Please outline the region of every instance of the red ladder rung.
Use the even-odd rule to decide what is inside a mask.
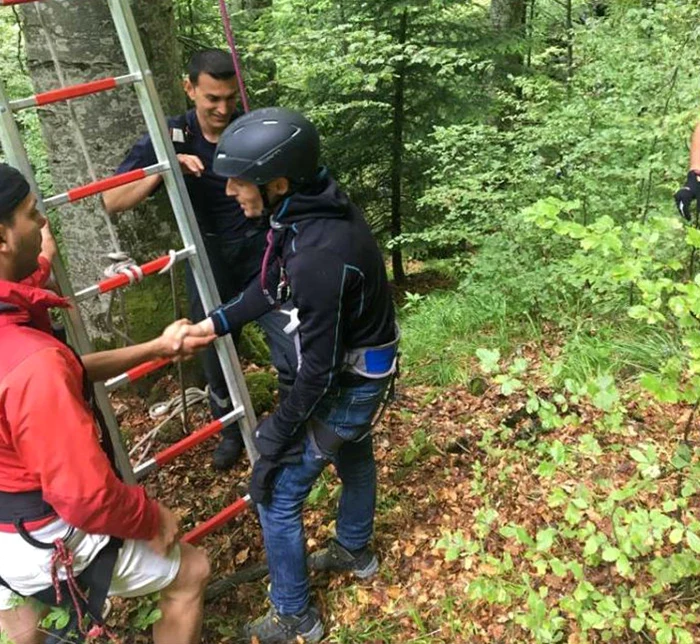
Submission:
[[[205,537],[228,522],[233,518],[241,514],[249,507],[251,499],[247,494],[246,496],[237,500],[222,511],[185,534],[182,540],[193,545],[195,545]]]
[[[75,294],[76,301],[80,302],[94,296],[107,293],[114,290],[139,281],[144,277],[161,271],[167,268],[171,260],[170,255],[165,255],[150,261],[142,265],[136,265],[124,267],[124,271],[112,277],[109,277],[80,291]],[[195,250],[192,245],[174,253],[174,262],[178,262],[183,260],[190,256],[195,254]]]
[[[163,450],[135,469],[134,474],[138,480],[142,478],[155,469],[172,461],[179,456],[222,430],[226,426],[243,416],[244,412],[244,408],[237,408],[220,418],[213,421],[176,443]]]
[[[104,294],[121,287],[128,285],[130,281],[128,276],[124,274],[120,274],[104,280],[98,283],[98,287],[99,293]],[[145,277],[161,270],[168,264],[170,260],[169,256],[163,256],[146,263],[139,267],[141,272]]]
[[[75,298],[78,303],[96,295],[101,295],[135,282],[139,282],[145,277],[159,272],[168,267],[170,263],[170,255],[163,255],[140,266],[136,264],[132,266],[124,266],[124,271],[114,276],[103,280],[76,293]],[[174,253],[174,262],[179,262],[196,253],[194,246],[188,246]]]
[[[127,371],[126,374],[130,382],[134,382],[159,369],[171,363],[173,359],[167,358],[162,358],[150,361],[137,366],[132,369]]]
[[[140,180],[148,176],[166,171],[169,168],[167,163],[151,165],[146,168],[132,170],[128,172],[103,179],[78,187],[72,189],[44,200],[45,206],[50,208],[62,205],[69,202],[73,202],[124,185]]]
[[[207,425],[189,435],[180,441],[163,450],[155,455],[154,459],[158,466],[162,466],[167,463],[173,460],[193,447],[199,444],[222,430],[224,426],[220,419],[216,419]]]
[[[10,102],[10,108],[16,111],[36,106],[41,106],[61,101],[75,98],[113,89],[117,87],[140,79],[140,74],[130,74],[122,76],[106,78],[56,89],[34,95],[26,98],[13,101]]]
[[[40,1],[38,0],[0,0],[0,6],[6,6],[22,4]]]
[[[133,383],[151,373],[171,363],[173,359],[167,358],[159,358],[141,364],[127,371],[120,375],[105,381],[105,386],[108,392],[128,383]]]
[[[117,84],[115,78],[113,77],[53,90],[35,95],[36,105],[44,105],[103,91],[116,88]]]

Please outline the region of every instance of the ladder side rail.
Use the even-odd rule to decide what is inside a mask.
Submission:
[[[20,170],[30,184],[32,191],[37,197],[37,207],[44,216],[46,211],[38,185],[19,131],[6,96],[4,86],[0,79],[0,142],[8,162]],[[105,420],[114,448],[117,466],[125,482],[132,484],[137,482],[119,429],[119,425],[108,397],[103,383],[95,383],[95,391],[96,401]],[[82,355],[93,352],[93,346],[76,304],[75,305],[65,310],[64,317],[72,346]],[[60,256],[57,255],[52,265],[53,272],[63,296],[75,301],[73,289]]]
[[[189,259],[204,309],[209,312],[221,303],[216,285],[175,151],[172,145],[156,88],[148,66],[134,18],[127,0],[107,0],[119,39],[131,74],[140,74],[143,81],[135,85],[138,98],[159,163],[168,163],[171,170],[163,175],[166,187],[184,245],[196,247],[198,253]],[[251,462],[257,459],[258,454],[252,439],[252,432],[256,423],[255,415],[234,344],[229,335],[215,341],[215,346],[234,407],[244,406],[245,413],[240,422],[243,438]]]

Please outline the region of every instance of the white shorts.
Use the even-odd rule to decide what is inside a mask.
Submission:
[[[175,546],[166,558],[159,555],[150,549],[145,541],[125,540],[117,558],[109,591],[109,596],[132,597],[141,596],[164,589],[174,581],[180,566],[180,548]],[[0,576],[21,595],[28,596],[51,586],[50,562],[53,550],[36,548],[25,541],[18,533],[0,533]],[[110,537],[88,534],[72,528],[60,518],[46,526],[31,532],[32,536],[42,542],[50,543],[59,538],[65,538],[70,534],[66,544],[74,556],[74,574],[78,575],[108,543]],[[18,596],[0,583],[0,611],[16,606]],[[65,571],[60,567],[59,576],[65,580]]]

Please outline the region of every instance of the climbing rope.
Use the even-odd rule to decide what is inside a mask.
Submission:
[[[149,456],[156,438],[163,427],[171,420],[196,404],[207,402],[209,397],[208,386],[203,390],[196,387],[189,387],[184,390],[184,396],[180,394],[165,402],[157,402],[149,408],[149,417],[153,420],[162,419],[159,423],[140,438],[129,451],[129,457],[136,460],[136,467],[142,464]]]
[[[172,250],[168,252],[170,257],[168,264],[160,271],[160,274],[169,273],[171,290],[171,299],[173,306],[173,315],[175,320],[182,318],[180,307],[175,276],[175,271],[171,270],[174,265],[176,257],[176,252]],[[181,417],[183,426],[183,430],[185,434],[189,433],[188,412],[188,403],[185,385],[184,371],[182,362],[178,360],[177,364],[178,376],[178,380],[180,391],[180,395]]]
[[[57,605],[62,605],[63,601],[60,583],[59,569],[63,568],[65,572],[66,584],[72,603],[77,615],[77,622],[79,631],[85,638],[86,643],[105,635],[111,642],[117,642],[116,635],[103,625],[96,622],[88,631],[84,623],[82,606],[87,606],[88,598],[77,582],[73,569],[74,559],[73,553],[66,545],[63,539],[56,539],[54,543],[54,552],[51,559],[50,566],[52,585],[55,593]]]
[[[245,83],[243,77],[239,58],[234,36],[228,11],[225,0],[219,0],[219,7],[227,41],[232,57],[238,85],[241,101],[245,113],[250,111]]]
[[[112,278],[124,274],[129,280],[129,285],[141,282],[144,278],[144,273],[136,261],[123,251],[116,251],[105,255],[112,263],[104,269],[103,274],[105,278]],[[107,312],[105,318],[105,323],[108,330],[119,337],[128,345],[135,344],[128,334],[128,328],[123,332],[114,325],[113,310],[117,292],[121,296],[121,291],[110,291]],[[173,274],[172,269],[177,259],[177,252],[171,248],[168,252],[169,262],[157,273],[161,275],[167,273],[171,274],[171,290],[175,303],[177,300],[177,295],[173,280]],[[123,297],[118,297],[121,309],[120,313],[125,327],[127,324],[126,309]],[[176,305],[174,309],[175,319],[180,319],[179,309]]]
[[[122,339],[126,345],[131,345],[135,344],[128,332],[125,301],[121,294],[117,298],[117,291],[110,291],[107,309],[105,317],[105,324],[108,331]],[[114,277],[120,274],[125,274],[129,279],[130,284],[141,280],[143,276],[142,272],[133,270],[134,265],[138,269],[136,262],[125,253],[121,251],[108,253],[106,257],[112,262],[103,272],[104,277],[109,278]],[[115,300],[119,300],[121,318],[125,327],[124,332],[114,324],[113,313]]]

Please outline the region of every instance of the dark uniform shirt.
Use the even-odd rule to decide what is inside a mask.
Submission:
[[[168,126],[176,153],[194,155],[200,158],[204,166],[204,171],[200,177],[186,174],[184,178],[198,224],[203,235],[216,237],[221,242],[233,241],[250,236],[261,229],[261,220],[250,220],[245,217],[237,201],[225,194],[226,178],[214,173],[212,168],[216,145],[203,136],[194,108],[183,115],[168,119]],[[156,155],[149,135],[145,135],[134,145],[116,171],[118,174],[157,163]]]

